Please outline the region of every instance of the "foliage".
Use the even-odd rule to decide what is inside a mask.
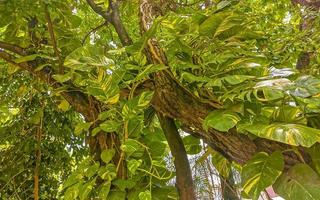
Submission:
[[[33,194],[33,174],[37,158],[35,151],[39,151],[36,130],[42,129],[41,147],[40,199],[144,199],[176,199],[178,194],[170,182],[175,176],[175,170],[168,168],[167,159],[171,160],[168,143],[155,114],[157,98],[175,98],[175,95],[163,97],[149,82],[154,82],[158,73],[170,71],[174,84],[187,94],[191,107],[196,99],[202,106],[217,103],[220,107],[199,111],[204,117],[200,119],[191,118],[194,113],[183,113],[191,121],[188,125],[182,120],[176,119],[176,125],[182,130],[188,130],[194,134],[182,137],[188,156],[201,154],[204,146],[198,136],[216,150],[206,150],[199,160],[203,162],[208,157],[222,177],[228,178],[232,169],[237,166],[223,145],[215,145],[215,141],[208,139],[213,134],[229,135],[236,134],[252,143],[263,140],[279,146],[280,151],[257,152],[243,167],[241,172],[243,196],[256,199],[266,187],[273,185],[279,194],[287,199],[319,199],[319,157],[316,148],[320,140],[320,126],[319,27],[319,13],[294,5],[289,1],[267,1],[261,0],[239,1],[230,0],[216,1],[167,1],[155,1],[155,10],[160,10],[162,14],[156,17],[146,33],[140,34],[139,1],[117,1],[118,8],[115,13],[120,12],[121,21],[133,42],[124,42],[116,24],[91,7],[87,1],[68,1],[49,0],[36,2],[28,0],[0,0],[0,83],[0,199],[29,199]],[[156,43],[165,53],[168,64],[150,62],[151,57],[146,50],[151,42]],[[297,60],[306,52],[310,52],[310,63],[302,70],[297,68]],[[113,9],[112,1],[93,1],[102,9],[108,10]],[[287,155],[300,159],[303,164],[284,163]],[[180,107],[177,101],[177,107],[166,105],[171,108],[165,114],[171,118]],[[23,48],[23,52],[7,49],[5,42]],[[305,18],[311,19],[309,26],[303,30],[299,27]],[[309,154],[305,161],[301,148]],[[3,52],[14,58],[10,63]],[[107,142],[101,142],[101,138],[108,138]],[[123,165],[126,172],[121,174]],[[90,144],[90,139],[95,138],[94,142]],[[90,156],[87,147],[92,151]]]

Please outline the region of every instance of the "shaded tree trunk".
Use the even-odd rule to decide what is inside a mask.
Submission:
[[[190,167],[189,162],[185,148],[182,140],[173,119],[164,116],[160,113],[157,113],[158,118],[168,143],[172,154],[176,171],[176,185],[178,190],[179,196],[181,200],[192,200],[196,199],[193,185],[193,181]]]

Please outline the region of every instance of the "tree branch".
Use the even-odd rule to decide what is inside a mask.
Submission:
[[[182,140],[173,119],[166,117],[160,113],[157,113],[157,115],[164,133],[170,148],[173,158],[176,171],[176,179],[179,196],[181,200],[191,200],[196,199],[194,190],[193,183],[192,175],[186,151]]]
[[[123,46],[127,46],[132,44],[132,41],[128,34],[128,33],[123,24],[120,18],[118,3],[113,1],[114,0],[109,0],[109,9],[107,10],[105,10],[101,7],[97,5],[94,1],[95,0],[86,0],[89,5],[92,9],[94,11],[101,16],[107,21],[113,25],[116,31]]]
[[[0,42],[0,49],[3,49],[9,51],[13,53],[15,53],[22,56],[26,56],[28,54],[25,51],[25,49],[17,45],[12,44],[1,41]]]
[[[57,42],[55,36],[52,22],[50,14],[48,10],[47,4],[45,4],[44,7],[45,17],[47,21],[48,27],[48,31],[50,35],[50,37],[54,51],[55,55],[58,59],[59,69],[59,73],[62,74],[64,73],[63,61],[59,50],[57,44]]]
[[[96,27],[89,31],[82,40],[81,45],[82,43],[82,47],[83,46],[87,38],[93,33],[94,33],[101,28],[106,25],[107,25],[107,21],[104,22]]]
[[[97,5],[94,1],[95,0],[86,0],[89,5],[92,9],[92,10],[101,16],[107,21],[110,22],[110,13],[109,15],[108,11],[105,10],[101,7]]]
[[[294,4],[300,4],[300,5],[308,7],[313,9],[314,10],[318,10],[320,7],[320,1],[318,0],[310,0],[312,1],[308,0],[292,0],[290,1]]]
[[[98,111],[96,107],[92,106],[90,106],[87,94],[82,93],[78,88],[75,92],[73,88],[73,91],[65,91],[61,93],[66,100],[70,103],[77,112],[81,113],[85,117],[87,121],[93,121],[97,119],[98,113]],[[63,87],[62,86],[62,84],[61,84],[52,78],[51,75],[43,71],[44,70],[39,71],[35,71],[33,70],[37,68],[31,64],[26,62],[18,63],[17,63],[13,60],[17,59],[12,55],[2,50],[0,50],[0,58],[1,58],[6,61],[6,62],[19,67],[22,69],[27,71],[37,77],[42,81],[50,85],[55,88]]]

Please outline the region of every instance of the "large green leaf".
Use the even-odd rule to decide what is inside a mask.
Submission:
[[[139,195],[139,200],[151,200],[152,198],[151,193],[148,189],[147,191],[141,192]]]
[[[140,158],[143,154],[144,153],[144,149],[138,141],[133,139],[128,139],[121,145],[120,149],[126,153],[126,155]]]
[[[219,173],[219,174],[225,178],[228,178],[231,170],[231,163],[224,157],[219,153],[213,150],[210,151],[212,151],[211,156],[212,154],[212,163]]]
[[[305,164],[298,164],[291,168],[290,168],[288,172],[284,174],[278,179],[274,185],[275,191],[281,196],[287,200],[320,200],[320,178],[318,174],[314,172],[312,168]]]
[[[114,132],[119,128],[120,124],[117,122],[113,120],[109,120],[105,121],[99,125],[102,130],[106,132]]]
[[[206,130],[211,127],[219,131],[225,132],[232,128],[240,121],[240,117],[237,114],[230,111],[220,110],[216,110],[209,113],[209,114],[205,119],[203,123],[203,125]]]
[[[284,166],[283,155],[279,152],[275,152],[269,156],[267,153],[261,152],[257,154],[249,161],[246,164],[243,168],[241,173],[243,192],[245,193],[254,200],[258,199],[260,195],[261,191],[262,191],[269,186],[272,185],[281,174]]]
[[[108,149],[104,150],[101,154],[101,158],[105,163],[109,163],[112,159],[115,154],[115,149]]]
[[[201,149],[200,143],[200,139],[198,138],[193,137],[195,136],[189,135],[183,138],[183,143],[184,143],[187,154],[191,154],[191,155],[200,153],[202,148]]]
[[[207,18],[204,22],[200,24],[199,31],[200,34],[203,35],[211,36],[215,34],[216,32],[216,31],[222,23],[230,14],[231,13],[225,12],[222,12],[215,14]]]
[[[251,133],[260,137],[269,139],[288,144],[296,146],[302,145],[301,146],[309,147],[316,143],[318,141],[320,141],[320,130],[318,129],[311,128],[303,125],[297,124],[276,123],[268,125],[269,124],[254,124],[256,123],[249,125],[244,127],[244,129]]]

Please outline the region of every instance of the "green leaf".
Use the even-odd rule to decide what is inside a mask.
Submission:
[[[192,155],[197,154],[201,152],[202,148],[200,144],[200,139],[198,138],[193,137],[195,136],[190,135],[183,137],[183,143],[184,143],[187,154],[188,154]]]
[[[253,77],[255,76],[239,75],[230,75],[232,76],[228,76],[224,77],[224,81],[225,81],[231,85],[236,85],[241,83],[247,80],[255,78]]]
[[[114,114],[114,110],[111,109],[111,110],[104,111],[100,113],[99,112],[98,119],[101,120],[105,120],[109,117],[112,117]]]
[[[100,167],[100,169],[98,171],[98,175],[104,180],[112,181],[116,176],[116,169],[114,165],[115,164],[110,163],[105,166]]]
[[[110,181],[106,181],[108,182],[104,182],[100,187],[99,193],[98,194],[98,198],[103,200],[107,200],[108,195],[110,191],[111,183]]]
[[[148,91],[144,92],[140,95],[138,102],[138,106],[141,107],[147,107],[145,106],[149,105],[150,102],[153,96],[154,92]]]
[[[117,131],[120,125],[119,123],[113,120],[108,120],[100,124],[100,127],[103,131],[108,132],[113,132]]]
[[[316,142],[320,141],[320,130],[318,129],[311,128],[303,125],[297,124],[278,123],[267,125],[269,124],[253,123],[255,124],[248,125],[244,127],[244,129],[251,133],[260,137],[265,138],[292,145],[297,146],[301,145],[302,146],[309,147],[316,143]]]
[[[30,118],[30,122],[34,124],[39,124],[41,119],[42,117],[43,119],[44,113],[42,108],[38,108],[36,113]]]
[[[93,129],[91,133],[92,136],[94,136],[99,133],[102,129],[99,127],[97,127]]]
[[[153,65],[149,65],[145,67],[143,71],[138,74],[135,79],[135,81],[139,81],[140,80],[147,77],[149,74],[162,70],[166,69],[167,67],[163,65],[155,65],[151,64]]]
[[[126,198],[126,192],[120,191],[112,191],[108,197],[108,200],[125,200]]]
[[[115,149],[106,149],[108,150],[104,150],[101,154],[101,157],[102,161],[106,162],[104,163],[109,163],[112,159],[115,154]]]
[[[130,138],[122,144],[120,148],[126,153],[128,157],[131,156],[138,157],[138,158],[142,156],[144,152],[144,148],[136,141],[137,140],[131,139]]]
[[[71,79],[72,77],[72,76],[71,72],[67,73],[66,73],[62,75],[58,74],[52,75],[53,79],[57,80],[58,82],[63,83]]]
[[[265,102],[269,101],[273,101],[283,99],[284,97],[284,95],[282,91],[278,89],[267,87],[262,87],[264,88],[259,88],[254,90],[253,93],[257,100]],[[262,92],[262,94],[259,93]]]
[[[219,174],[225,178],[228,178],[231,170],[231,163],[224,157],[219,153],[213,150],[210,151],[212,151],[211,156],[212,154],[212,163],[219,173]]]
[[[139,200],[151,200],[152,199],[151,196],[151,192],[149,190],[145,190],[147,191],[141,192],[139,194]]]
[[[89,122],[85,123],[78,123],[75,127],[75,129],[74,134],[76,135],[80,135],[82,131],[88,131],[88,130],[92,124],[92,122]]]
[[[298,164],[291,168],[290,168],[288,172],[284,174],[278,179],[274,185],[275,191],[281,196],[287,200],[320,200],[320,178],[318,174],[314,172],[312,168],[305,164]]]
[[[95,162],[94,164],[88,167],[85,171],[85,176],[89,178],[96,174],[96,173],[98,170],[100,166],[99,162]]]
[[[320,143],[317,143],[310,148],[306,149],[306,150],[310,156],[312,161],[311,163],[311,167],[316,170],[316,171],[320,176]]]
[[[136,182],[132,180],[128,179],[124,180],[126,179],[117,179],[113,181],[112,184],[118,187],[121,191],[125,191],[127,189],[132,189],[136,184]]]
[[[142,164],[142,160],[141,159],[137,160],[135,159],[131,159],[133,160],[129,160],[127,163],[129,171],[134,175],[139,166]]]
[[[73,200],[77,198],[79,194],[79,187],[81,187],[81,183],[78,183],[74,185],[73,186],[68,188],[66,191],[64,195],[64,200]]]
[[[209,129],[207,128],[213,128],[219,131],[226,132],[230,129],[234,127],[240,120],[240,118],[237,114],[230,111],[222,110],[216,110],[211,112],[210,112],[208,116],[205,119],[203,123],[204,129],[207,130]]]
[[[58,108],[65,112],[66,111],[69,109],[70,105],[68,102],[68,100],[67,102],[64,98],[64,100],[62,100],[58,106]]]
[[[251,198],[254,200],[256,200],[259,198],[261,191],[262,191],[269,186],[272,185],[281,174],[284,167],[283,155],[279,152],[275,152],[269,156],[267,153],[262,152],[257,154],[251,159],[246,163],[242,170],[241,174],[243,191]]]
[[[33,55],[29,55],[22,57],[19,58],[14,60],[16,64],[17,63],[20,63],[34,60],[41,55],[37,54],[31,54]]]
[[[230,13],[226,12],[221,12],[216,14],[215,14],[207,18],[204,22],[200,24],[199,31],[200,35],[205,35],[209,36],[214,35],[219,26],[228,15],[230,15]]]
[[[92,190],[95,184],[96,180],[96,178],[93,179],[89,182],[80,186],[79,189],[79,196],[80,200],[86,200],[89,194]]]
[[[205,77],[195,76],[194,74],[186,72],[183,72],[181,75],[181,77],[185,80],[190,83],[197,82],[208,82],[211,80],[207,77]]]

